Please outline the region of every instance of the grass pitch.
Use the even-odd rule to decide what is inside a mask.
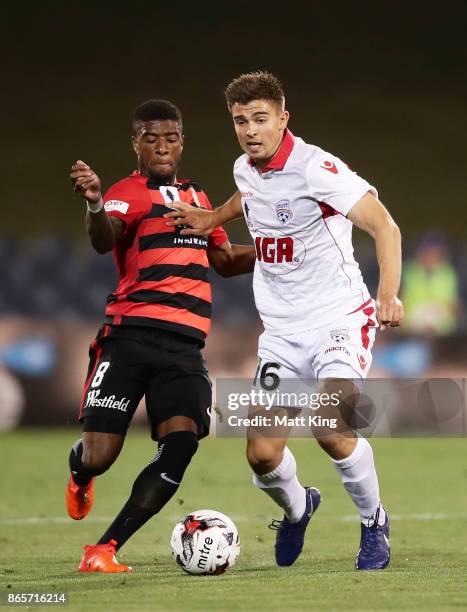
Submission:
[[[292,568],[279,568],[274,565],[273,546],[275,534],[266,527],[272,517],[282,518],[271,501],[253,487],[242,440],[204,439],[174,500],[123,547],[118,558],[134,567],[134,575],[81,574],[76,571],[84,544],[95,542],[127,498],[133,479],[154,455],[154,446],[145,430],[130,430],[123,452],[111,470],[97,480],[95,506],[86,520],[77,522],[67,518],[63,501],[69,448],[80,432],[72,429],[65,431],[23,431],[0,435],[1,494],[0,499],[0,592],[68,592],[68,610],[357,610],[456,610],[467,608],[467,486],[466,439],[397,439],[373,440],[383,499],[392,519],[392,562],[383,572],[357,572],[352,568],[359,541],[359,526],[355,510],[328,459],[313,441],[294,440],[289,444],[297,458],[302,483],[320,487],[324,500],[310,526],[302,555]],[[173,525],[184,513],[201,508],[214,508],[229,515],[237,523],[243,547],[237,565],[220,577],[194,577],[184,574],[171,559],[169,541]]]

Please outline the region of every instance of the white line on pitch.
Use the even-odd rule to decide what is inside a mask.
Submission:
[[[427,513],[423,514],[404,515],[390,514],[391,521],[428,521],[463,520],[467,519],[467,513],[457,513],[453,514],[441,513]],[[0,518],[0,525],[6,525],[46,524],[51,523],[60,524],[73,523],[71,518],[64,516],[56,517],[32,517],[10,518]],[[352,514],[334,518],[325,518],[319,517],[319,521],[330,522],[358,522],[359,516]],[[246,516],[233,515],[232,519],[239,522],[246,521],[251,521],[253,519],[262,521],[267,519],[263,516],[252,515]],[[109,517],[96,516],[86,518],[86,523],[107,523],[113,520],[114,517]],[[181,518],[182,512],[178,516],[167,516],[157,519],[166,522],[175,522]]]

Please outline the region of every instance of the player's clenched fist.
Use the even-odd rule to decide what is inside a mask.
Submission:
[[[96,203],[100,201],[101,197],[101,185],[99,177],[95,173],[86,163],[79,159],[71,168],[70,176],[75,192],[90,203]]]
[[[378,321],[382,331],[388,327],[396,327],[402,324],[404,317],[404,312],[402,302],[397,297],[387,298],[382,298],[378,297],[376,301],[376,312]]]
[[[164,217],[171,219],[166,224],[170,226],[190,226],[181,230],[179,234],[186,235],[200,235],[205,236],[211,234],[215,226],[213,216],[215,212],[192,206],[183,202],[175,202],[170,204],[170,208],[176,208],[176,211],[164,214]]]

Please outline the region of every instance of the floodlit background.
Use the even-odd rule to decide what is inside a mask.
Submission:
[[[381,197],[401,227],[404,241],[404,279],[402,293],[408,318],[403,329],[377,335],[373,376],[464,376],[467,368],[467,276],[465,146],[461,128],[465,126],[465,85],[463,81],[463,35],[461,2],[446,2],[429,11],[424,3],[353,3],[263,4],[239,1],[224,8],[210,3],[171,7],[150,4],[132,7],[105,3],[69,7],[47,4],[31,12],[9,6],[2,18],[3,65],[1,183],[0,270],[0,429],[25,425],[74,424],[87,365],[87,347],[102,320],[105,301],[116,281],[112,256],[94,254],[84,233],[84,204],[73,194],[68,177],[69,166],[80,157],[99,173],[105,189],[136,168],[129,140],[132,108],[145,99],[162,96],[175,102],[183,112],[186,140],[181,176],[197,180],[216,206],[233,193],[232,164],[240,152],[223,98],[223,88],[234,75],[259,68],[274,71],[284,82],[292,132],[336,154],[377,187]],[[205,349],[212,376],[252,376],[255,366],[256,342],[261,326],[254,307],[250,276],[222,280],[213,273],[214,297],[213,330]],[[354,237],[358,259],[373,296],[379,279],[372,240],[355,229]],[[250,242],[242,220],[227,227],[232,242]]]
[[[267,528],[271,518],[280,518],[270,499],[253,488],[242,440],[210,437],[202,442],[176,497],[119,552],[119,560],[136,568],[128,578],[76,573],[83,545],[95,542],[126,500],[132,482],[156,451],[140,411],[140,425],[132,428],[117,463],[96,482],[96,505],[85,521],[69,520],[63,503],[69,448],[81,433],[76,419],[88,361],[87,349],[103,318],[105,299],[116,283],[112,256],[93,254],[84,230],[84,203],[74,195],[68,178],[70,165],[81,157],[97,171],[105,189],[136,168],[129,139],[131,114],[136,104],[156,96],[174,101],[182,109],[186,140],[181,176],[199,181],[215,206],[233,193],[232,164],[240,152],[223,97],[224,85],[242,72],[265,68],[277,74],[284,84],[292,132],[340,157],[374,185],[402,229],[404,245],[404,281],[402,291],[407,318],[404,328],[377,334],[372,371],[373,377],[454,377],[464,389],[467,369],[466,120],[465,2],[311,0],[279,2],[96,2],[62,3],[45,0],[37,4],[8,3],[1,9],[0,167],[0,493],[0,592],[68,591],[72,610],[304,610],[341,610],[343,600],[347,610],[438,610],[467,609],[465,528],[467,500],[465,438],[372,439],[383,500],[391,516],[391,564],[386,572],[354,572],[353,564],[360,536],[359,518],[328,457],[310,440],[290,440],[303,484],[320,487],[324,501],[306,539],[303,555],[291,569],[275,567],[273,551],[274,533]],[[205,350],[212,377],[252,377],[256,367],[256,346],[261,327],[253,303],[250,276],[222,280],[213,273],[214,297],[213,329]],[[224,576],[198,580],[183,574],[170,557],[169,537],[176,521],[185,513],[204,506],[228,514],[238,526],[243,547],[238,564]],[[354,242],[363,273],[373,295],[379,280],[372,239],[355,229]],[[248,243],[250,239],[242,220],[227,226],[231,242]],[[440,400],[440,407],[449,417],[452,407]],[[424,412],[432,415],[431,396]],[[414,416],[407,401],[407,421]]]

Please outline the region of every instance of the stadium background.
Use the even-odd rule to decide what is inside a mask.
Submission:
[[[66,6],[51,2],[27,10],[16,4],[4,8],[0,28],[3,62],[1,106],[2,140],[1,154],[0,299],[0,429],[36,426],[65,428],[71,441],[87,360],[87,348],[101,320],[105,298],[116,283],[112,257],[93,254],[84,233],[84,205],[73,195],[68,176],[70,164],[81,157],[97,171],[105,187],[134,170],[135,160],[129,144],[130,112],[140,101],[157,96],[173,100],[183,112],[186,141],[181,174],[199,181],[215,206],[233,192],[232,162],[240,153],[222,95],[225,84],[240,72],[268,68],[281,78],[286,92],[292,132],[334,153],[376,186],[403,231],[405,263],[413,262],[420,250],[433,248],[456,280],[457,290],[444,300],[442,290],[423,311],[427,317],[445,307],[453,314],[447,329],[416,330],[414,325],[378,336],[373,375],[449,376],[463,378],[467,368],[467,261],[465,193],[465,60],[465,6],[454,0],[429,7],[425,2],[341,3],[253,3],[240,0],[227,6],[209,2],[187,5],[101,3]],[[250,276],[223,280],[214,275],[214,326],[205,351],[212,376],[250,376],[255,367],[256,339],[261,327],[254,309]],[[378,280],[372,241],[356,229],[354,239],[361,266],[373,294]],[[241,221],[227,227],[232,243],[250,240]],[[28,469],[20,462],[18,476],[23,477]],[[54,460],[65,463],[65,457],[57,453]],[[3,504],[4,517],[12,512]]]
[[[83,228],[84,206],[72,193],[68,177],[69,167],[78,157],[85,160],[98,172],[105,187],[131,172],[136,163],[129,142],[130,115],[136,103],[152,97],[165,97],[176,102],[183,111],[186,141],[181,175],[198,180],[216,206],[233,191],[232,164],[240,152],[223,99],[223,88],[233,75],[259,68],[273,70],[283,81],[291,114],[290,126],[293,132],[341,157],[354,169],[375,185],[403,231],[405,260],[409,260],[427,233],[440,232],[459,285],[454,325],[441,335],[434,330],[419,341],[402,371],[417,376],[431,374],[461,376],[465,366],[467,267],[464,142],[459,136],[465,120],[461,23],[454,10],[462,5],[453,1],[428,12],[421,3],[346,6],[339,4],[336,14],[322,3],[314,3],[303,13],[273,3],[266,9],[254,3],[237,2],[230,15],[222,16],[207,3],[191,8],[146,7],[134,12],[118,4],[72,7],[47,5],[41,10],[21,13],[9,6],[1,28],[6,61],[2,102],[2,223],[0,233],[0,351],[4,393],[1,402],[22,405],[21,424],[72,423],[87,362],[87,346],[101,319],[105,297],[115,284],[112,256],[93,255]],[[253,304],[250,277],[226,280],[214,276],[214,328],[206,352],[213,375],[249,376],[254,366],[256,339],[260,326]],[[355,230],[358,257],[373,294],[378,282],[372,240]],[[382,352],[377,360],[387,375],[400,374],[400,352]],[[405,342],[412,331],[409,324],[404,332],[380,335],[379,344]],[[227,227],[232,241],[249,242],[243,222]]]

